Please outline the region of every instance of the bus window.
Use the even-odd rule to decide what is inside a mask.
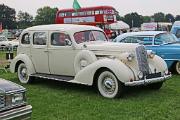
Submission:
[[[97,10],[95,11],[95,15],[99,14],[99,12],[101,11]]]
[[[84,16],[85,14],[85,12],[79,12],[77,13],[81,16]]]
[[[59,17],[64,17],[64,13],[59,13]]]
[[[92,15],[94,15],[94,11],[90,11],[92,12]]]
[[[78,16],[77,12],[74,12],[73,14],[72,12],[72,16]]]
[[[67,12],[63,15],[66,16],[71,16],[73,14],[71,12]]]
[[[87,10],[86,15],[92,15],[92,11],[88,11]]]
[[[100,14],[103,14],[103,10],[100,10]]]

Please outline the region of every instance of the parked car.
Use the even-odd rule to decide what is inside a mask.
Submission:
[[[17,48],[19,44],[20,43],[16,40],[9,41],[5,36],[0,36],[0,48],[5,48],[10,47]]]
[[[171,34],[172,32],[175,36],[176,34],[176,36],[180,41],[180,21],[176,21],[173,25],[171,29]]]
[[[101,95],[108,98],[113,98],[122,96],[123,91],[125,86],[130,86],[147,85],[155,89],[160,89],[164,81],[168,79],[171,76],[168,71],[167,66],[164,60],[158,56],[146,51],[144,47],[140,45],[134,44],[115,43],[109,42],[105,34],[102,29],[93,26],[77,25],[56,24],[54,25],[48,25],[36,26],[25,29],[22,33],[20,37],[20,44],[18,48],[17,56],[13,59],[10,66],[11,72],[17,72],[19,80],[23,83],[28,83],[32,81],[34,77],[41,78],[51,79],[61,81],[66,81],[66,82],[82,84],[91,86],[92,85],[96,85]]]
[[[26,89],[23,87],[14,83],[0,78],[0,120],[8,120],[12,119],[23,120],[27,119],[26,120],[31,118],[32,108],[32,106],[27,104],[26,93]]]
[[[154,52],[165,60],[169,69],[172,71],[174,71],[180,74],[180,46],[179,42],[180,42],[173,34],[167,32],[161,31],[146,31],[144,32],[135,32],[127,33],[120,35],[112,41],[115,41],[113,42],[130,43],[139,43],[145,45],[147,50],[151,50],[154,51]]]

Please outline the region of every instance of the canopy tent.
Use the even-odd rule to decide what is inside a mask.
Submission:
[[[118,21],[115,23],[110,24],[110,29],[115,30],[120,30],[127,29],[125,30],[130,29],[130,26],[126,23],[122,21]]]

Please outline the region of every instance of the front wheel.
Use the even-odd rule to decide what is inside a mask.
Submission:
[[[18,67],[18,73],[17,71],[18,77],[21,83],[25,83],[26,84],[31,82],[32,81],[31,78],[28,73],[28,70],[25,64],[23,63],[21,63]]]
[[[102,71],[99,76],[97,82],[97,87],[99,91],[99,92],[103,97],[110,98],[114,98],[121,97],[123,93],[124,87],[124,86],[116,77],[113,73],[107,70],[103,71]]]

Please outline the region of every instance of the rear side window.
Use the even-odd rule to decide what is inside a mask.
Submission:
[[[180,38],[180,29],[178,29],[176,33],[176,37],[179,38]]]
[[[22,37],[21,42],[21,44],[30,44],[30,37],[29,33],[25,33]]]
[[[46,32],[35,32],[33,36],[33,44],[36,45],[46,45],[47,37]]]

